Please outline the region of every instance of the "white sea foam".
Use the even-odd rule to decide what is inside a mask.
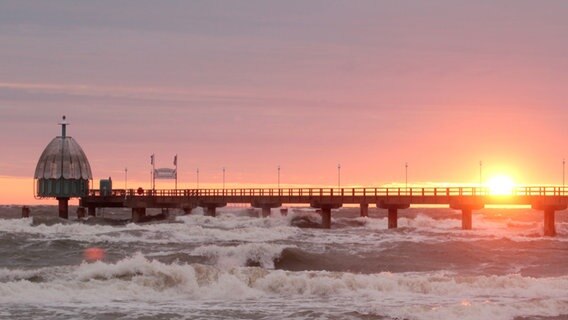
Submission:
[[[277,259],[285,248],[290,248],[290,246],[279,245],[266,243],[249,243],[236,246],[218,246],[216,245],[202,246],[195,249],[191,254],[211,257],[216,259],[216,266],[223,268],[231,268],[245,266],[248,264],[257,264],[266,269],[274,269],[274,260]]]
[[[227,214],[216,218],[197,215],[176,217],[179,223],[129,224],[122,226],[90,225],[79,223],[70,223],[66,224],[58,223],[51,225],[32,225],[32,219],[19,219],[1,220],[0,227],[0,232],[27,234],[42,240],[68,239],[87,242],[134,243],[152,243],[156,244],[175,243],[196,243],[212,241],[235,241],[258,242],[286,239],[293,236],[299,232],[298,228],[289,226],[289,222],[286,218],[263,219],[238,216]]]
[[[386,232],[388,224],[388,218],[356,218],[359,222],[363,224],[365,229],[383,232],[377,236],[381,239],[372,239],[375,241],[385,241],[442,242],[447,241],[447,236],[451,236],[454,240],[467,241],[472,241],[498,239],[507,239],[520,242],[533,241],[541,241],[543,234],[543,223],[532,221],[514,221],[511,219],[505,219],[501,221],[490,219],[482,215],[474,215],[473,220],[473,230],[461,230],[461,220],[449,218],[436,219],[424,214],[418,214],[415,218],[399,217],[398,222],[398,228],[389,233]],[[556,225],[559,236],[553,239],[556,241],[568,242],[568,223],[561,222],[557,222]],[[401,227],[411,229],[409,233],[400,232]]]
[[[189,305],[195,307],[214,299],[217,309],[230,308],[231,301],[255,299],[257,308],[275,308],[285,310],[294,310],[298,308],[314,308],[352,310],[368,314],[413,319],[478,319],[482,318],[501,319],[512,319],[518,316],[553,316],[568,314],[568,277],[544,278],[525,277],[515,274],[500,276],[463,276],[446,272],[424,273],[383,273],[367,275],[346,273],[318,272],[294,272],[256,268],[232,268],[226,269],[209,266],[174,263],[165,264],[138,254],[114,263],[97,262],[68,268],[66,274],[57,269],[57,276],[43,282],[34,282],[22,279],[22,270],[3,270],[4,275],[0,284],[0,301],[5,307],[14,304],[79,306],[86,308],[91,305],[111,305],[116,303],[138,310],[141,303],[148,304],[165,303],[178,308]],[[328,305],[331,297],[334,301],[333,306]],[[13,276],[5,276],[12,271]]]

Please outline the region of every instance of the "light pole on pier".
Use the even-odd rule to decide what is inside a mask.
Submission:
[[[125,167],[124,171],[125,173],[125,192],[128,188],[127,187],[127,173],[128,169]]]
[[[405,190],[408,191],[408,164],[406,161],[405,166]]]
[[[222,169],[223,173],[223,183],[222,185],[224,190],[225,188],[225,174],[226,170],[224,166]]]
[[[151,157],[151,163],[152,167],[151,176],[152,180],[151,181],[152,186],[152,190],[155,190],[155,154],[152,154]]]
[[[483,165],[482,161],[479,161],[479,185],[481,189],[483,185],[482,182],[482,165]]]
[[[196,171],[196,188],[199,189],[199,168],[197,168]]]
[[[342,188],[341,187],[341,166],[339,163],[337,167],[338,171],[338,189]]]
[[[563,191],[564,194],[565,182],[565,159],[563,159],[563,177],[562,181]]]
[[[278,174],[278,189],[280,189],[280,176],[281,168],[279,164],[277,168]]]

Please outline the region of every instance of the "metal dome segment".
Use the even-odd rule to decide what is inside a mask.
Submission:
[[[41,155],[36,167],[34,179],[75,179],[92,180],[92,174],[89,162],[84,152],[77,142],[72,137],[56,137],[50,142]]]
[[[34,176],[36,182],[35,197],[49,197],[56,198],[59,203],[59,218],[68,219],[68,200],[73,197],[83,197],[87,195],[92,174],[89,162],[85,154],[79,145],[73,138],[66,135],[66,127],[68,124],[64,115],[61,123],[59,123],[62,127],[61,135],[54,138],[47,146],[42,153],[37,164]]]
[[[70,137],[66,137],[64,140],[64,150],[68,150],[68,152],[64,153],[63,160],[63,179],[75,179],[92,180],[92,174],[89,162],[84,152],[78,143],[74,139]]]

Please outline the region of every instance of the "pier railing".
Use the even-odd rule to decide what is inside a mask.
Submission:
[[[513,188],[510,192],[502,193],[493,193],[490,188],[480,187],[432,187],[390,188],[242,188],[220,189],[125,189],[102,190],[94,189],[89,191],[89,196],[99,197],[104,196],[133,196],[182,197],[445,197],[468,196],[503,197],[532,196],[568,196],[568,187],[548,186],[526,186]]]

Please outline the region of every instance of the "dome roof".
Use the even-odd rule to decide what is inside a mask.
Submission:
[[[65,136],[65,127],[66,123],[63,124],[63,135],[55,138],[48,144],[38,161],[35,172],[34,179],[75,179],[92,180],[92,175],[90,165],[86,156],[79,144],[71,137]]]

